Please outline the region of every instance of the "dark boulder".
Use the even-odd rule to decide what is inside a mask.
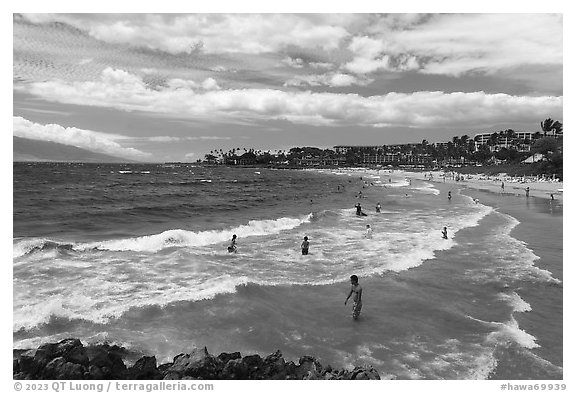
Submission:
[[[304,356],[299,359],[299,364],[296,369],[296,378],[299,379],[313,380],[322,378],[323,369],[321,364],[313,357],[309,356]]]
[[[265,379],[286,379],[287,374],[286,367],[286,363],[282,356],[280,350],[278,350],[272,354],[267,356],[264,360],[262,370]]]
[[[93,346],[87,348],[87,354],[89,358],[89,362],[90,366],[89,370],[91,377],[90,379],[124,379],[125,374],[127,369],[120,355],[114,351],[110,351],[108,346]],[[95,378],[96,375],[104,377],[102,378]]]
[[[262,371],[263,361],[259,355],[255,354],[256,355],[249,355],[242,358],[242,362],[246,368],[248,373],[248,379],[263,379],[263,375]]]
[[[371,366],[356,366],[351,373],[350,379],[357,380],[379,380],[381,379],[378,372]]]
[[[219,379],[234,380],[241,380],[248,379],[249,374],[249,370],[246,364],[241,359],[237,358],[238,359],[232,359],[227,362],[224,366],[222,370],[219,375]]]
[[[65,357],[57,357],[49,362],[44,368],[41,373],[41,379],[59,380],[64,379],[71,380],[75,380],[84,379],[84,375],[87,369],[82,365],[66,361]]]
[[[223,368],[222,362],[212,355],[208,353],[207,348],[203,347],[202,349],[195,348],[190,354],[181,354],[175,357],[173,363],[166,371],[166,373],[174,373],[183,378],[187,376],[199,379],[216,379],[218,375],[218,371]]]
[[[145,379],[148,380],[154,380],[163,379],[162,374],[158,370],[157,366],[157,362],[155,356],[147,357],[149,356],[144,356],[138,360],[133,366],[127,369],[126,375],[126,379],[141,380]]]
[[[304,356],[300,358],[297,365],[291,361],[286,362],[279,350],[263,358],[256,354],[242,357],[239,352],[222,353],[216,357],[209,353],[206,347],[194,349],[190,354],[181,354],[175,357],[173,362],[164,364],[158,366],[155,356],[142,356],[128,369],[124,363],[124,359],[132,355],[123,348],[115,345],[101,344],[84,347],[78,339],[67,339],[56,343],[44,344],[34,350],[13,350],[13,378],[30,380],[39,379],[69,380],[80,379],[105,380],[116,379],[146,380],[213,379],[243,380],[254,379],[289,379],[360,380],[379,380],[380,376],[374,368],[368,365],[356,367],[351,371],[344,369],[333,369],[330,365],[324,368],[318,360],[310,356]]]
[[[239,352],[234,352],[232,353],[221,353],[217,358],[225,365],[229,360],[240,359],[241,357],[241,353]]]

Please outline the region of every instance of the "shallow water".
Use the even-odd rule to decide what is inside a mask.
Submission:
[[[14,164],[14,347],[28,347],[71,336],[90,342],[109,341],[129,347],[136,353],[156,354],[161,363],[195,345],[207,345],[210,352],[233,351],[267,354],[279,348],[288,359],[311,354],[337,367],[372,363],[385,378],[412,379],[560,378],[562,374],[561,340],[562,290],[562,213],[560,204],[551,213],[538,203],[480,194],[482,203],[475,205],[469,192],[386,171],[367,174],[351,171],[290,171],[259,169],[148,165]],[[351,321],[351,306],[344,306],[350,274],[357,274],[365,291],[360,321]],[[560,339],[546,333],[551,315],[560,323]],[[225,249],[233,232],[238,235],[238,253],[228,253]],[[310,238],[310,255],[300,255],[300,243],[305,235]],[[561,242],[543,242],[540,223],[546,223],[549,236]],[[356,217],[354,206],[360,200],[368,217]],[[373,239],[363,237],[367,223],[373,228]],[[441,227],[448,226],[449,240],[441,240]],[[502,367],[520,360],[523,367]],[[382,203],[382,213],[375,213],[376,202]],[[448,190],[454,195],[450,201],[445,197]]]

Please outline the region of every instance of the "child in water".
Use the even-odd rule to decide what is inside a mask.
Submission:
[[[304,236],[304,239],[301,245],[302,255],[308,255],[309,246],[308,237],[306,236]]]
[[[372,229],[368,223],[366,226],[367,229],[366,230],[365,238],[370,239],[372,239]]]

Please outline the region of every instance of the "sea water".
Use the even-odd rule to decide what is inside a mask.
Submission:
[[[323,363],[343,368],[366,363],[374,365],[384,378],[413,379],[562,378],[562,358],[558,340],[546,336],[544,324],[555,318],[560,320],[554,331],[561,333],[561,250],[545,251],[547,268],[542,267],[534,246],[514,236],[522,221],[502,210],[524,204],[518,199],[485,203],[494,196],[481,196],[481,204],[458,188],[451,188],[452,200],[445,198],[450,187],[395,171],[325,170],[288,170],[206,167],[183,164],[108,164],[14,163],[13,320],[14,348],[28,348],[70,337],[78,337],[86,343],[109,342],[127,347],[134,355],[156,355],[160,362],[167,362],[180,353],[205,344],[211,353],[238,351],[265,355],[280,349],[286,358],[294,360],[305,354],[316,356]],[[362,314],[358,321],[352,321],[350,305],[345,306],[350,274],[357,274],[364,289]],[[561,205],[554,212],[540,211],[561,238],[562,224]],[[529,293],[542,293],[549,302],[535,307]],[[300,244],[306,235],[310,242],[310,255],[301,255]],[[228,253],[227,247],[233,234],[238,236],[236,253]],[[519,315],[544,315],[544,320],[526,318],[522,326]],[[355,204],[360,203],[368,216],[357,217]],[[373,228],[373,238],[365,238],[366,224]],[[442,239],[441,229],[446,225],[449,239]],[[375,206],[379,201],[383,209],[376,214]]]

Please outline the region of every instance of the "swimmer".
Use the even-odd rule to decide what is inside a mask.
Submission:
[[[230,244],[227,249],[229,253],[233,252],[237,252],[236,239],[237,237],[235,233],[232,237]]]

